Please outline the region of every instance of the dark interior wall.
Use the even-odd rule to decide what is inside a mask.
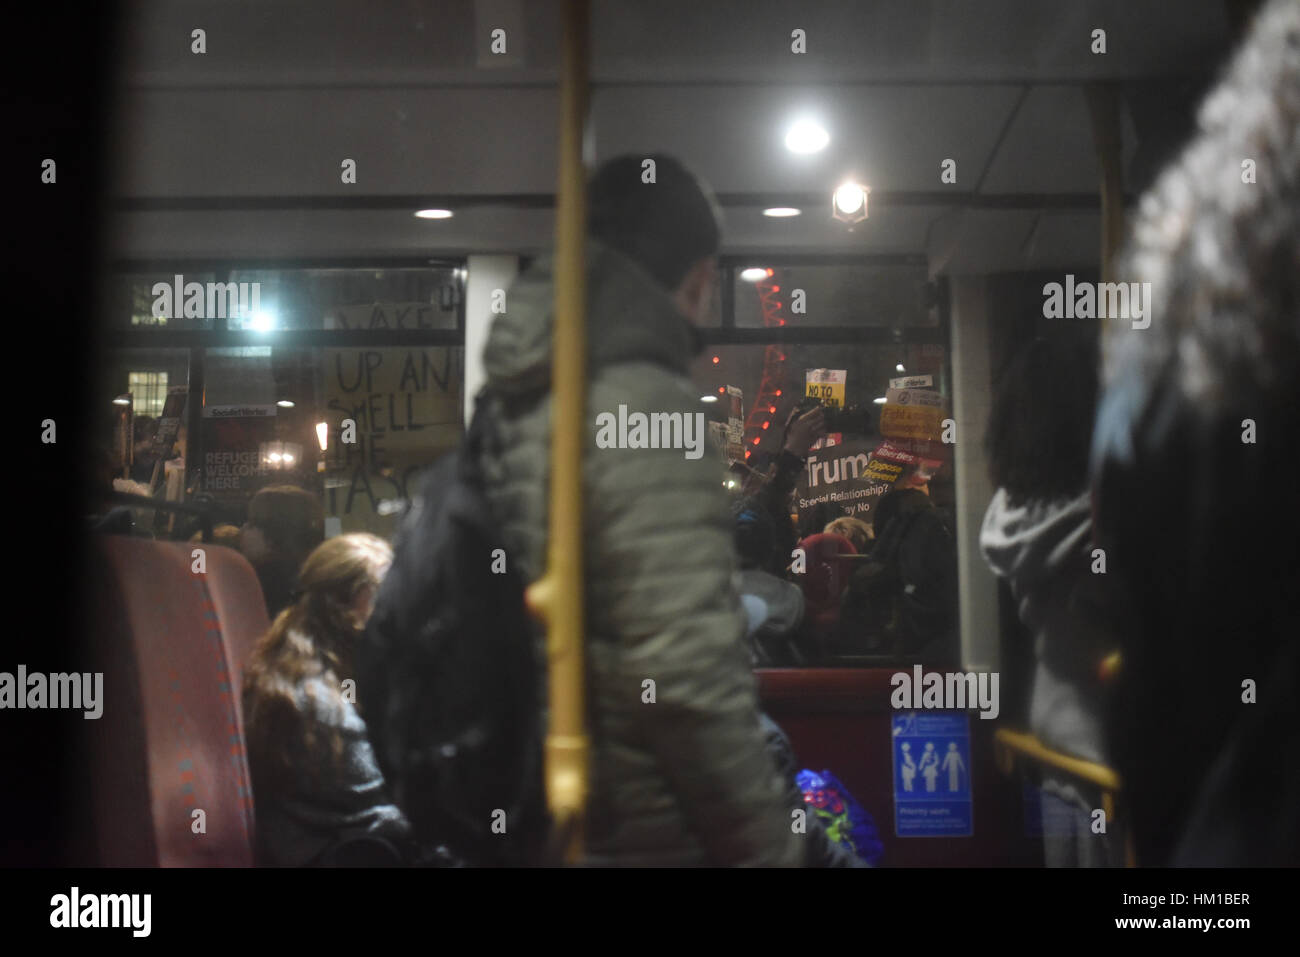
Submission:
[[[5,605],[9,626],[0,656],[0,671],[58,673],[88,670],[74,639],[83,629],[78,583],[86,581],[81,492],[85,482],[94,361],[97,251],[101,239],[107,80],[115,38],[117,3],[106,2],[86,5],[42,4],[25,6],[20,42],[13,44],[5,62],[7,144],[2,159],[8,192],[6,279],[23,316],[9,325],[7,348],[20,406],[5,472],[12,523],[6,528],[20,573]],[[84,718],[78,710],[6,711],[0,718],[0,766],[7,774],[0,796],[0,865],[60,865],[68,860],[65,843],[68,798],[81,786],[77,767],[66,759],[66,745]],[[43,181],[44,160],[54,159],[54,182]],[[44,441],[47,420],[54,420],[55,442]]]
[[[992,385],[995,395],[1006,366],[1021,348],[1035,338],[1075,337],[1095,343],[1099,342],[1101,320],[1048,318],[1043,315],[1044,296],[1043,287],[1049,283],[1064,283],[1067,274],[1073,275],[1075,282],[1098,282],[1100,277],[1096,268],[1075,268],[1048,272],[1010,273],[990,276],[988,282],[990,326],[990,367],[993,377]]]

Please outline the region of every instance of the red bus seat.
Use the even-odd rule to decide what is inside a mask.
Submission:
[[[237,704],[242,702],[243,674],[255,644],[270,629],[261,586],[249,562],[237,551],[226,547],[205,545],[207,564],[207,584],[229,655],[234,697]]]
[[[94,541],[93,611],[94,633],[89,636],[94,670],[104,672],[103,717],[85,723],[93,847],[83,850],[95,863],[112,866],[250,866],[253,862],[253,802],[239,703],[242,663],[253,643],[268,627],[261,590],[250,565],[238,554],[226,548],[104,535]],[[206,574],[192,572],[192,548],[206,549]]]
[[[788,735],[800,768],[830,769],[873,817],[884,845],[884,866],[923,867],[1042,866],[1042,838],[1027,836],[1023,824],[1020,784],[997,772],[994,760],[994,733],[999,722],[970,714],[971,788],[974,834],[970,837],[899,837],[896,832],[891,717],[894,713],[892,676],[907,667],[870,668],[784,668],[756,670],[761,706]]]
[[[816,627],[824,629],[831,628],[839,621],[840,599],[854,568],[836,559],[841,555],[857,555],[856,549],[846,537],[830,533],[816,533],[803,539],[797,545],[805,551],[807,564],[805,573],[798,577],[805,599],[808,620]]]

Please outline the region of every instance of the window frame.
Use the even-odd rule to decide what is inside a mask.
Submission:
[[[212,329],[173,329],[153,327],[118,327],[100,328],[100,347],[107,351],[130,349],[180,349],[188,351],[188,395],[203,395],[207,350],[265,346],[293,349],[340,348],[465,347],[465,280],[462,276],[454,329],[304,329],[263,332],[251,330],[229,330],[225,318],[216,318]],[[357,270],[412,268],[468,268],[468,257],[413,257],[310,258],[142,259],[119,259],[109,265],[109,275],[156,272],[162,275],[199,271],[213,273],[215,282],[228,282],[234,270],[350,269]],[[189,448],[186,456],[193,462],[203,461],[201,406],[195,402],[187,402],[186,419]]]

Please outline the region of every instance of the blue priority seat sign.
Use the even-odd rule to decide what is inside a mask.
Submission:
[[[895,833],[899,837],[964,837],[973,835],[969,718],[965,712],[908,711],[895,713],[891,720]]]

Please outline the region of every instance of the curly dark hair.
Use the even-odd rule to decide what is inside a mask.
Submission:
[[[1018,504],[1031,500],[1053,501],[1077,495],[1087,487],[1090,444],[1098,391],[1098,357],[1093,343],[1070,334],[1033,340],[1015,354],[1002,374],[991,412],[986,440],[992,483],[1006,490],[1011,501]]]

